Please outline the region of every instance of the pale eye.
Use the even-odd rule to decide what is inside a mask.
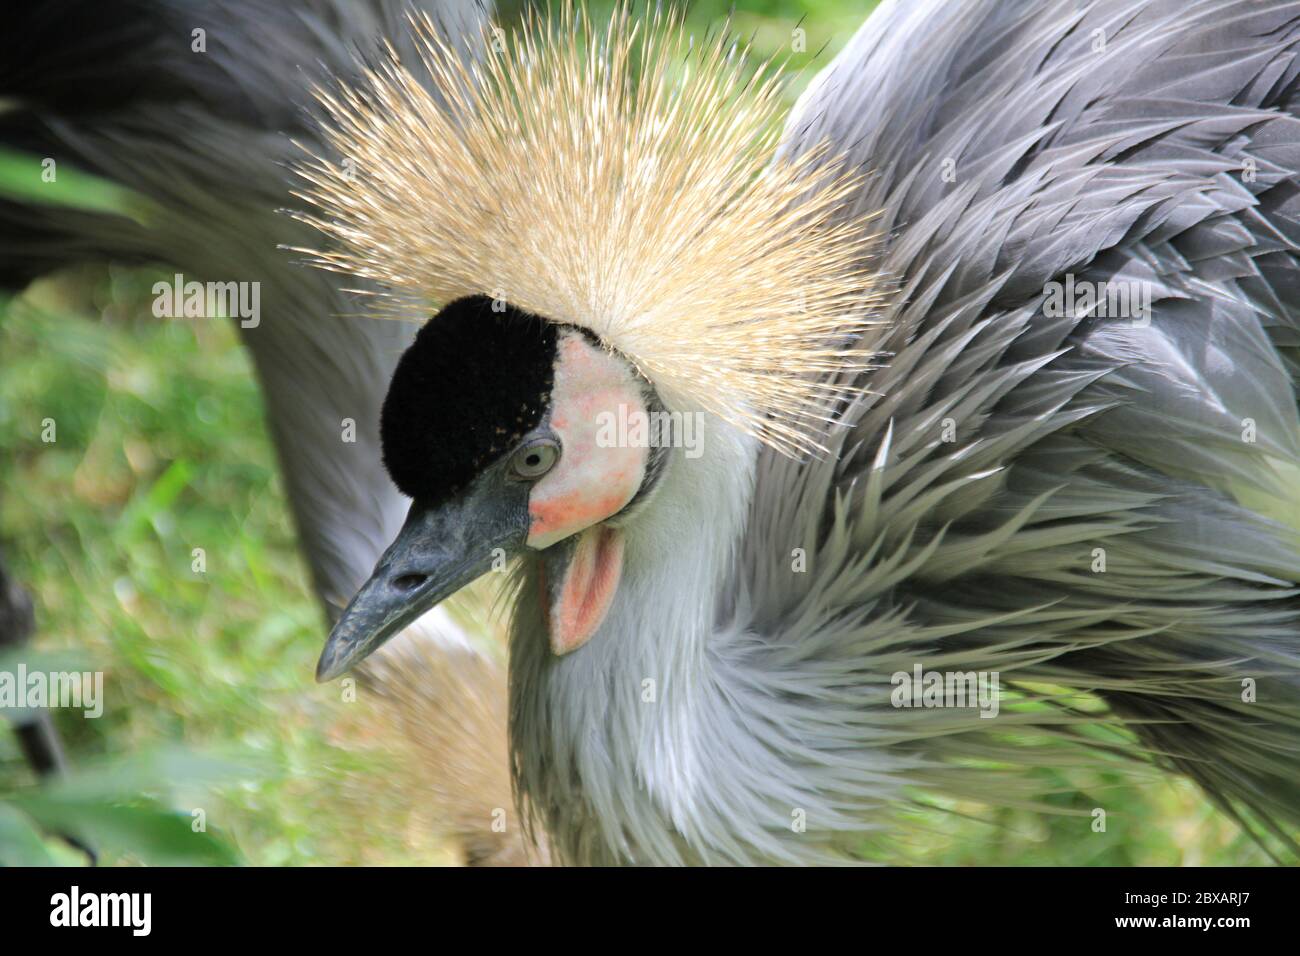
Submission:
[[[555,464],[559,457],[559,444],[550,439],[538,439],[525,445],[515,452],[511,465],[512,470],[516,477],[528,480],[534,480],[546,474]]]

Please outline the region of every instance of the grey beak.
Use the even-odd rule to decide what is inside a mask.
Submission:
[[[528,534],[527,487],[488,471],[463,494],[448,502],[432,508],[415,501],[399,534],[381,558],[368,581],[358,591],[332,629],[317,666],[316,680],[327,682],[354,667],[396,633],[436,605],[492,568],[494,561],[520,551]]]

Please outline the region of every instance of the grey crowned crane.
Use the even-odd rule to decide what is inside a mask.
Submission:
[[[382,412],[382,452],[390,476],[414,500],[402,529],[331,632],[317,676],[340,675],[441,600],[511,558],[510,756],[522,814],[558,860],[575,864],[816,862],[840,858],[920,789],[997,804],[1023,798],[1024,767],[1126,753],[1194,779],[1222,810],[1293,850],[1300,805],[1300,432],[1296,393],[1300,336],[1300,3],[1231,0],[885,2],[807,92],[777,137],[773,71],[751,78],[724,38],[689,41],[671,15],[616,13],[608,28],[562,7],[508,38],[489,32],[471,65],[423,26],[416,58],[401,52],[354,84],[323,90],[325,151],[302,166],[317,263],[383,289],[378,312],[426,321],[396,369]],[[992,720],[952,699],[952,675],[993,676],[1000,697]],[[1133,735],[1127,748],[1097,730],[1117,725]],[[689,421],[701,424],[699,443],[676,440]]]

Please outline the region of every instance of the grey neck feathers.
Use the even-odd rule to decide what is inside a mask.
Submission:
[[[819,743],[834,747],[835,728],[811,727],[794,676],[740,620],[719,618],[722,596],[735,594],[734,560],[749,514],[758,448],[755,441],[709,416],[702,458],[691,460],[676,448],[656,494],[625,523],[625,561],[617,598],[602,627],[584,647],[560,659],[550,654],[540,606],[535,567],[526,567],[515,612],[511,644],[511,736],[515,775],[523,803],[545,830],[555,855],[570,863],[741,863],[771,860],[804,861],[822,858],[827,847],[799,829],[800,818],[810,814],[835,828],[848,825],[844,803],[818,794],[825,778],[808,773],[811,761],[826,764],[826,755],[806,752]]]
[[[526,567],[513,618],[511,645],[511,737],[519,787],[562,857],[574,862],[644,861],[680,853],[673,818],[684,820],[712,768],[699,764],[702,754],[693,717],[717,691],[712,678],[710,643],[714,636],[718,594],[729,576],[751,498],[756,450],[755,442],[710,416],[706,419],[701,456],[692,460],[675,447],[654,494],[626,518],[624,566],[614,604],[598,632],[580,650],[559,659],[550,653],[538,598],[537,567]]]

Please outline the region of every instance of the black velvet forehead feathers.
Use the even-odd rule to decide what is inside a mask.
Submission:
[[[541,422],[551,398],[558,331],[556,325],[511,307],[494,312],[492,298],[475,296],[451,302],[425,324],[398,363],[381,412],[381,438],[385,468],[403,494],[435,506],[466,487],[479,472],[506,453]]]

